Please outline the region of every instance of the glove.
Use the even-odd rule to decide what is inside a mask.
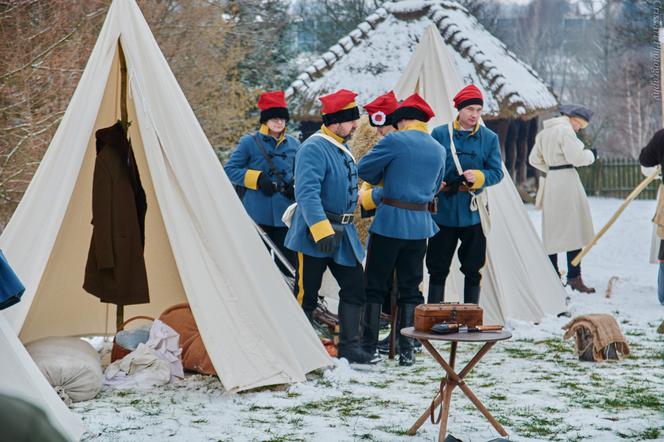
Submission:
[[[294,187],[292,183],[287,183],[289,184],[286,184],[282,192],[282,193],[286,198],[290,200],[294,200],[295,198],[294,191]]]
[[[273,184],[271,180],[265,173],[261,173],[257,181],[258,187],[266,196],[272,196],[274,193],[274,189]]]
[[[321,239],[315,243],[317,249],[321,252],[327,254],[331,254],[336,250],[337,246],[335,239],[335,234],[327,236]]]

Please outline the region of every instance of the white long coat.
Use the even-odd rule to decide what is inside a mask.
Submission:
[[[594,232],[591,215],[586,194],[575,167],[591,165],[595,159],[592,152],[584,149],[584,145],[577,137],[567,116],[561,116],[544,121],[542,131],[537,135],[534,146],[529,156],[529,163],[534,167],[546,173],[546,180],[541,180],[537,199],[541,201],[542,215],[542,233],[544,246],[547,254],[552,254],[580,249],[594,238]],[[552,166],[569,165],[570,163],[574,168],[548,170]]]

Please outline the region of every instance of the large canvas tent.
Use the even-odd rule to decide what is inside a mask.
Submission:
[[[85,430],[83,423],[71,412],[49,384],[26,350],[5,318],[0,313],[0,351],[2,358],[0,365],[0,393],[21,398],[37,406],[45,412],[51,422],[65,435],[74,440],[79,440]],[[0,410],[4,413],[10,413],[10,410]]]
[[[91,233],[92,178],[95,158],[95,130],[112,125],[120,117],[121,79],[119,56],[121,49],[126,59],[129,132],[148,203],[145,254],[151,303],[125,307],[125,317],[141,314],[155,317],[167,307],[180,302],[189,302],[207,350],[226,390],[231,391],[305,380],[305,373],[332,363],[281,276],[243,208],[134,0],[114,0],[80,81],[55,136],[25,194],[0,239],[0,246],[26,287],[22,302],[5,311],[6,318],[23,342],[50,335],[95,335],[115,332],[115,308],[82,291],[82,283]],[[7,381],[1,376],[0,387]]]
[[[488,199],[491,227],[487,240],[487,260],[482,272],[482,293],[480,303],[485,311],[486,321],[504,323],[507,318],[537,322],[546,314],[557,314],[565,310],[565,291],[548,258],[512,181],[503,164],[504,177],[500,183],[487,189],[483,197]],[[452,104],[452,98],[464,85],[452,58],[435,26],[426,29],[409,63],[394,90],[398,98],[402,99],[415,92],[419,93],[431,106],[436,115],[429,123],[430,129],[450,122],[457,116]],[[463,278],[459,270],[459,264],[455,257],[453,269],[448,278],[445,297],[447,301],[458,299],[463,285]],[[429,281],[425,278],[425,292]]]

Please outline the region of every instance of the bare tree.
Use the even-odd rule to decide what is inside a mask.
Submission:
[[[0,209],[0,225],[7,221],[33,175],[63,115],[91,52],[109,6],[108,0],[87,0],[83,2],[64,0],[5,0],[0,3],[0,197],[4,202]],[[241,82],[240,62],[244,59],[247,45],[241,38],[234,38],[235,24],[224,3],[207,0],[170,0],[152,1],[142,0],[139,4],[158,42],[192,107],[213,145],[216,149],[229,148],[235,144],[240,135],[256,124],[252,115],[256,93]]]

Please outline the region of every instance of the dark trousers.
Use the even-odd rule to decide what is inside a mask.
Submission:
[[[454,253],[459,241],[461,242],[458,251],[458,256],[461,266],[461,271],[465,277],[464,283],[466,287],[476,287],[480,285],[481,277],[480,270],[485,265],[486,251],[486,240],[480,224],[463,227],[450,227],[439,225],[440,231],[429,240],[426,257],[426,263],[430,278],[430,284],[436,284],[443,285],[449,273]]]
[[[578,266],[572,265],[572,260],[581,252],[581,248],[576,250],[570,251],[567,252],[567,279],[572,279],[577,277],[581,275],[581,271],[580,262]],[[560,273],[558,266],[557,254],[548,255],[554,268],[558,274]]]
[[[382,304],[389,296],[394,271],[396,271],[396,276],[399,292],[399,304],[421,304],[425,301],[418,287],[423,278],[423,260],[426,253],[426,240],[409,240],[392,238],[372,233],[368,243],[365,275],[366,287],[366,295],[368,303]]]
[[[279,251],[283,254],[292,266],[296,269],[297,263],[297,253],[285,247],[284,243],[288,228],[263,225],[259,225],[260,227],[274,243],[278,247]],[[287,276],[291,276],[291,275],[286,268],[276,256],[275,261],[280,271]]]
[[[366,299],[363,284],[363,267],[358,261],[354,267],[340,265],[331,258],[320,258],[298,253],[298,264],[296,268],[296,282],[294,288],[294,293],[305,312],[313,311],[316,307],[318,302],[318,293],[321,286],[323,274],[328,267],[340,287],[339,297],[341,302],[358,305],[363,305]]]

